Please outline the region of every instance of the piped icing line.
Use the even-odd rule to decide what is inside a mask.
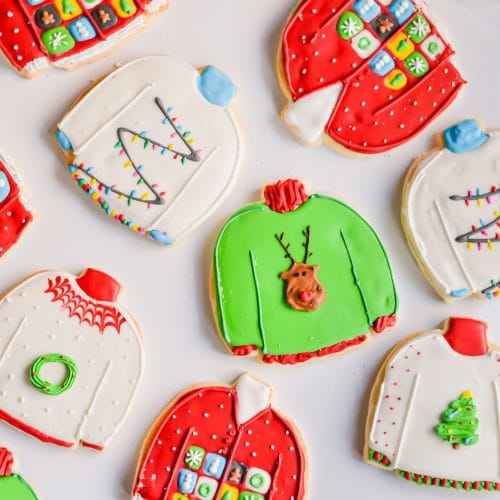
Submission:
[[[387,255],[373,229],[355,212],[345,204],[333,198],[321,195],[307,196],[301,183],[295,180],[285,180],[263,190],[264,203],[251,204],[235,213],[223,226],[215,244],[213,259],[213,304],[220,335],[233,354],[243,356],[261,353],[260,357],[264,363],[292,364],[338,352],[365,342],[370,331],[377,333],[394,324],[398,301]],[[339,310],[338,300],[344,300],[344,307],[351,309],[354,326],[342,319],[343,329],[336,329],[335,312]],[[372,294],[374,290],[383,290],[384,302]],[[368,273],[365,255],[373,259]],[[330,268],[331,255],[335,255],[336,268]],[[337,303],[329,299],[329,288],[337,299]],[[335,289],[339,282],[344,283],[341,291]],[[249,230],[255,224],[255,231]]]
[[[336,1],[334,6],[324,0],[305,0],[294,9],[283,32],[278,71],[283,90],[290,102],[282,113],[290,129],[304,144],[313,145],[331,139],[340,146],[356,153],[373,154],[385,151],[407,142],[449,106],[465,82],[450,60],[454,52],[438,31],[436,25],[419,1],[405,1],[405,13],[399,8],[404,2],[398,1],[368,5],[367,1]],[[336,95],[327,89],[342,85],[341,91]],[[413,119],[416,113],[420,114],[419,120]],[[330,111],[329,117],[325,110],[325,105]],[[302,101],[302,107],[294,106]]]
[[[0,227],[2,227],[0,234],[0,257],[2,257],[10,248],[16,244],[29,224],[33,221],[35,212],[32,206],[28,203],[23,194],[23,180],[16,170],[15,164],[13,160],[1,146],[0,149]]]
[[[243,152],[241,131],[230,106],[237,90],[230,80],[216,68],[209,66],[199,72],[186,63],[167,56],[150,56],[124,65],[106,77],[84,95],[61,121],[55,135],[69,162],[68,170],[74,179],[90,198],[99,204],[105,213],[131,229],[165,245],[171,245],[204,220],[217,208],[234,184],[242,160]],[[120,86],[125,90],[116,95],[115,86]]]
[[[488,481],[459,481],[443,478],[413,473],[402,470],[396,470],[397,474],[402,478],[420,485],[435,486],[445,488],[462,489],[468,491],[500,491],[500,483]],[[369,460],[387,468],[392,465],[389,459],[382,453],[369,449]]]
[[[122,0],[114,1],[104,5],[96,5],[100,2],[89,5],[79,0],[70,2],[75,9],[64,13],[65,1],[41,5],[39,1],[26,3],[22,0],[4,0],[0,12],[0,30],[3,34],[0,47],[11,64],[25,76],[34,77],[53,66],[61,68],[73,68],[108,53],[114,46],[128,39],[168,6],[169,0],[131,0],[125,4]]]
[[[474,286],[472,280],[469,273],[460,256],[454,244],[446,223],[443,213],[438,200],[434,200],[434,204],[444,231],[449,242],[450,246],[459,266],[472,290]]]
[[[418,372],[414,377],[413,385],[411,391],[410,397],[408,403],[407,410],[404,419],[400,436],[397,444],[395,456],[393,462],[394,469],[398,467],[398,459],[400,451],[403,445],[407,435],[405,432],[407,427],[407,423],[414,405],[415,394],[417,390],[419,381],[419,376]]]
[[[493,271],[498,268],[498,255],[494,250],[500,239],[500,210],[497,181],[500,165],[498,158],[500,137],[497,130],[484,131],[476,120],[469,119],[455,124],[442,132],[443,144],[417,159],[409,170],[405,184],[401,214],[404,229],[411,250],[425,275],[442,298],[448,302],[470,296],[492,299],[499,294],[497,277]]]
[[[142,341],[134,319],[116,302],[120,291],[120,284],[109,275],[94,269],[89,269],[80,276],[49,271],[33,275],[10,290],[0,301],[0,317],[4,326],[0,341],[0,377],[4,380],[0,396],[0,419],[43,441],[66,447],[85,446],[102,451],[121,426],[128,413],[141,376],[143,363]],[[43,365],[57,363],[67,371],[63,382],[60,377],[53,381],[54,372],[49,367],[41,369]],[[46,286],[51,283],[58,283],[57,299],[53,300],[54,293]],[[98,306],[115,309],[111,316]],[[40,335],[39,324],[44,324],[44,331]],[[76,304],[75,295],[80,303]]]
[[[272,498],[283,497],[301,500],[305,498],[306,463],[304,452],[298,430],[271,407],[271,391],[269,387],[245,373],[231,386],[203,385],[187,391],[171,402],[154,425],[154,431],[149,435],[140,458],[132,493],[139,498],[157,500],[180,496],[199,496],[201,487],[210,498],[223,498],[229,490],[232,496],[254,496],[258,498]]]
[[[380,465],[420,484],[420,478],[438,478],[432,484],[470,489],[468,483],[476,484],[476,488],[492,490],[500,487],[500,471],[498,467],[500,452],[498,437],[500,430],[500,400],[498,392],[498,364],[500,353],[487,343],[487,323],[467,318],[449,318],[446,329],[416,334],[400,342],[389,354],[380,371],[371,394],[365,446],[365,459]],[[437,376],[440,383],[440,391],[435,391]]]

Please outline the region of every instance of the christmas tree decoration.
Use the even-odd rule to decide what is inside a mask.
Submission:
[[[487,298],[491,299],[500,294],[500,254],[494,250],[500,243],[500,191],[498,183],[498,157],[500,153],[500,136],[496,130],[484,131],[476,120],[468,119],[449,128],[440,135],[443,145],[416,159],[409,171],[404,185],[402,209],[402,222],[410,248],[423,272],[442,299],[449,302],[467,297]]]
[[[12,453],[5,448],[0,448],[0,498],[7,500],[37,500],[37,497],[35,493],[28,483],[18,474],[13,472],[14,459]]]
[[[364,343],[370,338],[370,331],[378,333],[395,324],[398,301],[388,257],[377,235],[367,222],[342,201],[318,193],[308,196],[301,181],[290,179],[266,187],[263,192],[264,201],[239,209],[223,226],[214,249],[211,296],[220,337],[234,355],[244,356],[261,353],[263,362],[289,364],[339,352]],[[286,269],[287,260],[291,265]]]
[[[22,193],[23,184],[22,180],[16,170],[14,162],[0,146],[0,225],[3,229],[0,233],[0,259],[17,242],[28,225],[33,221],[34,215],[34,209],[29,206]]]
[[[190,388],[169,404],[150,430],[141,454],[132,493],[134,500],[162,500],[166,498],[177,500],[192,498],[207,500],[263,500],[272,498],[305,499],[306,461],[302,439],[297,429],[275,410],[271,404],[272,392],[269,386],[244,372],[231,386],[219,385],[203,385]]]
[[[402,478],[418,484],[471,491],[500,491],[500,472],[497,465],[500,458],[498,443],[498,418],[500,414],[500,383],[498,376],[500,353],[497,347],[488,344],[486,323],[470,318],[450,318],[442,329],[422,332],[409,336],[392,349],[380,370],[371,393],[366,427],[364,458],[369,463],[394,472]]]
[[[237,118],[232,108],[237,92],[236,87],[226,75],[211,65],[198,71],[183,61],[167,56],[151,56],[134,61],[119,68],[90,89],[59,123],[55,136],[66,157],[69,173],[83,191],[102,208],[105,214],[112,217],[122,225],[163,245],[172,245],[210,216],[232,189],[243,158],[243,141]]]
[[[343,152],[365,154],[382,153],[403,144],[417,135],[446,109],[455,99],[465,82],[451,60],[454,52],[418,0],[377,1],[373,0],[300,0],[293,10],[283,31],[278,59],[278,75],[282,89],[289,102],[282,112],[283,119],[297,139],[307,145],[316,145],[323,142]]]
[[[0,5],[0,50],[15,69],[25,77],[33,78],[48,70],[52,66],[67,69],[73,69],[107,54],[118,45],[123,43],[169,7],[169,0],[85,0],[1,0]]]
[[[466,445],[475,445],[478,441],[480,437],[476,434],[479,424],[476,415],[476,408],[474,404],[471,391],[466,391],[461,394],[459,398],[451,402],[448,408],[441,416],[441,423],[435,427],[435,431],[440,438],[451,443],[454,449],[458,449],[461,444]]]
[[[43,441],[66,447],[84,446],[102,451],[119,429],[129,410],[141,376],[143,363],[141,336],[135,321],[117,301],[122,286],[109,275],[94,269],[88,269],[78,277],[70,274],[46,271],[33,275],[10,290],[0,299],[0,320],[3,326],[0,337],[0,376],[2,380],[0,404],[0,419]]]

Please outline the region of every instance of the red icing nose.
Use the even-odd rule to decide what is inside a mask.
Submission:
[[[310,302],[313,298],[314,294],[312,291],[302,291],[299,293],[299,297],[302,302],[306,303]]]

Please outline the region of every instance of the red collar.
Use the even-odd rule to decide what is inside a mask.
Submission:
[[[487,324],[481,321],[469,318],[462,318],[454,317],[449,319],[447,332],[443,335],[453,350],[463,355],[472,356],[480,356],[486,354],[489,350],[487,339]]]

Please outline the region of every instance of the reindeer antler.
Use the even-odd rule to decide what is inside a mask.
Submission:
[[[304,246],[305,250],[304,263],[307,263],[308,258],[313,255],[313,253],[309,251],[310,235],[310,226],[307,226],[305,230],[301,231],[304,236],[306,240],[302,245]]]
[[[297,263],[296,262],[289,250],[290,244],[291,243],[285,244],[283,240],[284,238],[284,232],[282,232],[281,235],[275,234],[275,236],[278,241],[285,252],[285,256],[283,257],[290,259],[292,263],[293,264]]]

